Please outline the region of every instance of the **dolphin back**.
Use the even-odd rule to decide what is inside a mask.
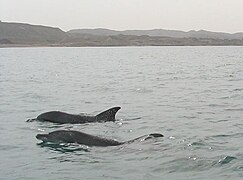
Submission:
[[[120,107],[114,107],[112,108],[111,108],[105,111],[100,113],[101,114],[96,115],[96,119],[99,121],[115,121],[115,116],[117,112],[122,108]]]

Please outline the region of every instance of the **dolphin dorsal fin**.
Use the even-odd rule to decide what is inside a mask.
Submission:
[[[97,120],[106,121],[115,121],[115,116],[117,112],[117,111],[121,109],[121,107],[115,107],[111,108],[105,111],[100,113],[101,114],[96,115]]]

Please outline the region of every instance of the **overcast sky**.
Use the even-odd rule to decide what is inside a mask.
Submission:
[[[38,24],[59,27],[64,31],[76,28],[106,28],[118,30],[133,29],[153,29],[157,28],[165,29],[182,30],[186,31],[191,30],[199,30],[201,29],[213,31],[236,32],[243,32],[243,0],[0,0],[0,20],[10,22],[24,22],[32,24]]]

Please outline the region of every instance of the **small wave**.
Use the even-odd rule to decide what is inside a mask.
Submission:
[[[237,88],[232,91],[243,91],[243,88]]]
[[[242,137],[243,135],[242,131],[241,133],[227,134],[222,134],[210,136],[210,138],[224,138],[231,137],[229,138]]]
[[[120,121],[116,121],[115,123],[120,126],[122,126],[124,124]]]
[[[219,160],[217,164],[220,165],[222,165],[230,163],[232,160],[237,159],[236,157],[232,156],[225,156],[224,158]]]
[[[26,122],[32,122],[38,119],[34,118],[32,119],[27,119]]]
[[[210,104],[207,106],[212,107],[225,107],[227,105],[221,104]]]
[[[190,146],[205,146],[206,144],[202,142],[194,142],[190,144],[188,145]]]
[[[153,90],[144,88],[138,88],[134,90],[134,92],[141,93],[146,93],[153,92]]]
[[[46,147],[52,150],[65,153],[71,152],[75,152],[80,151],[89,152],[89,147],[84,145],[80,145],[68,143],[54,143],[44,142],[40,142],[42,143],[37,143],[38,146],[42,147]]]
[[[83,102],[86,104],[92,104],[92,102],[88,101]]]
[[[56,124],[58,123],[53,124],[48,122],[38,122],[39,127],[38,125],[38,127],[42,129],[56,129],[63,128],[68,129],[73,128],[73,126],[69,124]]]
[[[228,96],[224,96],[222,97],[218,98],[220,99],[230,99],[232,97]]]
[[[129,121],[142,119],[142,117],[136,117],[134,118],[125,119],[123,120],[128,120]]]
[[[227,111],[243,111],[243,108],[227,108],[229,109],[224,109]]]
[[[2,151],[6,151],[4,150],[9,151],[10,150],[20,148],[18,146],[10,145],[0,145],[0,150]]]
[[[195,150],[196,149],[207,149],[211,150],[212,148],[212,146],[211,146],[207,143],[201,140],[197,141],[187,144],[188,148],[190,148],[191,150],[191,148]]]
[[[198,118],[195,116],[179,116],[178,118],[193,119]]]
[[[218,134],[220,135],[216,135],[210,136],[213,138],[227,137],[231,137],[233,135],[222,134]]]
[[[220,120],[213,121],[217,123],[222,122],[226,122],[230,120],[224,119]]]

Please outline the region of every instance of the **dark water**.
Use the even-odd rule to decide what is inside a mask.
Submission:
[[[125,48],[22,48],[0,49],[0,160],[0,179],[243,179],[243,47],[127,47]],[[59,129],[73,129],[122,141],[132,139],[139,136],[155,132],[164,134],[165,137],[114,147],[87,147],[79,145],[42,146],[34,136],[38,133],[50,132]],[[117,114],[118,122],[98,123],[79,125],[58,125],[50,123],[36,122],[29,123],[25,122],[28,118],[33,118],[44,111],[59,110],[74,113],[83,113],[96,114],[106,109],[118,105],[123,108]]]

